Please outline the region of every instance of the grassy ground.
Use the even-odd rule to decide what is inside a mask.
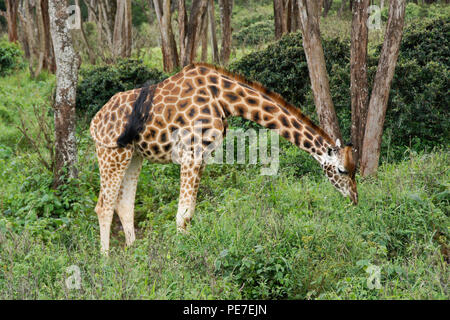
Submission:
[[[274,177],[259,176],[256,168],[249,166],[221,168],[213,165],[207,169],[200,188],[200,197],[194,221],[188,235],[176,234],[175,227],[176,198],[178,186],[177,167],[147,164],[141,177],[137,199],[138,239],[131,248],[124,248],[124,236],[116,220],[112,242],[112,251],[109,258],[100,257],[98,229],[94,209],[96,182],[88,187],[91,191],[84,195],[92,200],[83,210],[73,209],[64,213],[65,220],[48,235],[39,229],[52,225],[36,225],[31,218],[18,233],[2,212],[0,219],[0,299],[59,299],[63,298],[104,299],[232,299],[236,298],[401,299],[448,299],[449,261],[448,251],[449,167],[448,153],[437,152],[429,155],[413,155],[409,161],[382,166],[378,178],[359,182],[360,203],[356,208],[340,196],[324,178],[311,175],[296,177],[283,172]],[[81,289],[68,290],[65,283],[73,271],[66,269],[74,265],[81,270]],[[367,268],[381,267],[380,289],[369,289]],[[8,183],[3,175],[2,184]]]

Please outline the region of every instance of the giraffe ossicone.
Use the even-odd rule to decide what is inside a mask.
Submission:
[[[279,95],[270,91],[257,82],[251,82],[240,76],[206,63],[196,63],[186,67],[180,72],[154,86],[141,88],[115,94],[101,109],[91,121],[90,132],[95,142],[101,180],[100,193],[95,210],[99,220],[102,252],[108,252],[111,222],[115,210],[119,216],[124,229],[127,246],[135,241],[134,220],[134,203],[138,178],[144,159],[157,163],[171,163],[176,158],[180,166],[180,193],[176,222],[178,230],[185,230],[194,213],[198,187],[207,158],[221,142],[225,136],[227,127],[227,118],[234,116],[241,117],[257,123],[266,128],[275,131],[281,136],[312,155],[319,163],[332,184],[345,196],[349,196],[355,205],[358,201],[355,177],[355,165],[351,146],[342,147],[340,141],[333,142],[327,133],[305,116],[299,109],[288,103]],[[175,139],[182,142],[182,147],[178,148]]]

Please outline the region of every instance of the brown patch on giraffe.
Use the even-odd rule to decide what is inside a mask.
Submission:
[[[175,86],[170,92],[169,94],[174,96],[178,96],[181,91],[181,88],[179,86]]]
[[[164,118],[166,122],[166,123],[170,123],[175,115],[176,113],[176,107],[173,105],[167,105],[164,111]]]
[[[194,85],[191,79],[187,79],[183,82],[181,96],[183,97],[190,96],[194,91]]]
[[[204,77],[197,77],[196,79],[195,77],[195,82],[198,86],[202,86],[205,85],[206,82]]]
[[[187,98],[185,99],[179,100],[177,103],[177,107],[180,111],[184,111],[185,109],[191,105],[192,105],[192,100],[191,98]]]
[[[227,92],[223,95],[226,100],[231,103],[235,103],[240,101],[241,99],[241,97],[237,95],[233,92],[229,91],[231,92]]]
[[[210,100],[210,98],[209,97],[197,96],[195,98],[194,96],[194,101],[199,105],[203,105],[209,102]]]

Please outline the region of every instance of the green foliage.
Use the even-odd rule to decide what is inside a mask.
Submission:
[[[258,45],[262,43],[266,43],[272,41],[274,38],[274,25],[273,21],[264,21],[260,21],[252,24],[239,30],[232,38],[236,41],[238,45]]]
[[[166,75],[155,69],[150,69],[145,66],[141,60],[129,59],[121,59],[115,65],[97,66],[93,66],[85,68],[80,71],[81,80],[79,82],[77,89],[77,112],[84,114],[89,120],[115,93],[129,90],[143,86],[144,84],[149,85],[158,83],[166,78]]]
[[[450,7],[446,4],[419,5],[412,2],[408,2],[406,6],[405,13],[405,18],[406,22],[415,21],[426,18],[430,18],[434,19],[439,18],[446,18],[450,16]],[[385,22],[388,20],[389,4],[383,8],[381,14],[382,18]]]
[[[436,145],[448,143],[450,130],[449,97],[448,93],[449,83],[449,24],[447,19],[430,20],[412,25],[405,30],[396,71],[390,94],[382,150],[383,154],[401,158],[407,145],[417,150],[429,149]],[[232,65],[231,69],[241,73],[248,78],[259,81],[269,88],[279,93],[288,101],[300,107],[308,115],[317,120],[311,91],[306,60],[301,42],[301,35],[297,33],[283,37],[281,41],[270,46],[263,50],[251,53]],[[330,78],[330,90],[344,137],[350,139],[351,109],[349,63],[350,50],[348,41],[335,39],[324,39],[323,43],[328,73]],[[381,46],[368,58],[369,76],[369,86],[371,88],[376,71]],[[233,125],[242,125],[242,121],[234,119]]]
[[[22,53],[18,44],[9,42],[5,39],[0,39],[0,76],[4,76],[10,74],[14,71],[23,68],[24,64],[23,60]]]
[[[97,169],[92,158],[93,147],[83,135],[80,147],[80,178],[57,192],[47,190],[51,175],[39,169],[32,156],[19,157],[8,147],[0,147],[0,180],[5,190],[0,196],[0,298],[5,299],[62,299],[331,299],[448,299],[449,295],[446,285],[449,235],[449,153],[436,151],[432,154],[411,154],[407,161],[396,164],[385,164],[380,167],[378,178],[359,181],[360,204],[354,207],[337,192],[323,176],[312,179],[310,174],[298,178],[283,170],[277,177],[258,176],[255,166],[231,167],[208,166],[201,183],[196,213],[188,235],[177,234],[175,230],[176,195],[178,187],[178,167],[150,165],[145,168],[139,184],[136,206],[137,213],[150,212],[147,223],[137,223],[138,239],[132,247],[125,249],[123,231],[119,228],[118,219],[113,222],[110,257],[104,260],[99,254],[99,233],[94,209],[98,183]],[[67,290],[65,286],[66,268],[74,264],[81,269],[82,290]],[[366,271],[371,264],[381,268],[381,289],[370,289],[367,284],[368,275]]]

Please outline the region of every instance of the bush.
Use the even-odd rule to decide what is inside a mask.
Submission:
[[[129,90],[143,86],[158,83],[166,78],[166,75],[155,69],[150,69],[145,66],[141,60],[129,59],[121,59],[116,65],[99,66],[89,67],[81,70],[80,75],[82,78],[77,87],[77,111],[84,114],[88,119],[92,118],[95,114],[115,93]]]
[[[9,74],[13,71],[19,69],[23,67],[22,53],[18,45],[14,43],[9,42],[5,40],[0,40],[0,76],[4,76]]]
[[[273,21],[269,21],[265,20],[266,21],[260,21],[243,28],[237,33],[233,37],[238,45],[259,45],[259,44],[271,41],[274,39],[274,25]]]
[[[393,81],[389,99],[382,149],[384,156],[388,150],[395,151],[394,157],[401,157],[407,145],[417,150],[430,149],[449,140],[450,125],[449,120],[450,116],[448,107],[450,103],[448,94],[449,82],[449,60],[448,56],[449,40],[449,18],[429,20],[411,26],[405,29],[396,71]],[[301,34],[295,33],[284,37],[278,42],[263,50],[249,54],[232,65],[231,69],[240,73],[250,79],[259,81],[270,89],[279,93],[288,101],[302,108],[305,114],[317,121],[313,98],[310,88],[307,64],[302,45]],[[349,139],[351,123],[350,70],[350,49],[348,41],[335,39],[324,39],[323,43],[327,69],[330,79],[330,90],[344,137]],[[381,48],[380,46],[368,59],[369,87],[372,87]],[[233,124],[244,125],[241,120],[233,120]]]

